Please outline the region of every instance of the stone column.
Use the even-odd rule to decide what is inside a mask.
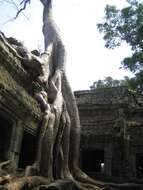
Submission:
[[[136,156],[134,150],[133,152],[133,147],[131,147],[131,153],[130,157],[131,171],[131,178],[134,178],[132,179],[136,178]]]
[[[111,176],[112,174],[111,170],[112,172],[112,145],[110,142],[107,146],[106,148],[105,146],[105,159],[104,157],[105,163],[104,164],[105,170],[104,171],[105,175]]]
[[[15,168],[19,167],[18,166],[19,157],[20,153],[22,140],[23,134],[23,128],[24,128],[21,120],[19,120],[14,124],[13,129],[11,141],[10,150],[10,158],[13,162]]]
[[[125,179],[130,179],[132,177],[131,170],[131,162],[130,164],[131,160],[130,147],[130,139],[128,138],[124,138],[124,166],[123,164],[124,169],[124,173],[123,177],[127,178]]]

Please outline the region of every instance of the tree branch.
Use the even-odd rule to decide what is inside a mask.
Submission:
[[[51,0],[40,0],[43,5],[45,5],[49,6],[51,4]]]
[[[30,4],[31,0],[22,0],[20,4],[21,6],[23,3],[23,7],[20,9],[18,11],[15,17],[15,20],[23,10],[25,10],[28,3]]]
[[[8,22],[11,22],[14,21],[18,16],[21,11],[19,9],[19,7],[14,0],[0,0],[0,6],[1,4],[6,3],[12,5],[14,7],[14,9],[16,9],[17,14],[16,15],[15,17],[10,18],[3,23],[3,25],[7,24]],[[23,15],[28,20],[30,19],[22,12]],[[20,6],[23,1],[20,4]],[[19,11],[20,11],[20,12]],[[18,12],[19,12],[19,13]],[[17,15],[18,14],[18,15]]]

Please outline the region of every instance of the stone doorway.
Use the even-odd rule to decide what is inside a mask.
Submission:
[[[1,115],[0,116],[0,162],[3,161],[4,161],[9,159],[9,155],[8,155],[10,148],[11,137],[12,133],[12,129],[13,123],[11,122],[7,119]]]
[[[35,158],[36,148],[36,137],[26,131],[23,132],[23,137],[22,141],[21,150],[20,154],[18,167],[20,168],[24,168],[29,165],[33,164]]]
[[[85,172],[98,173],[104,173],[104,150],[82,150],[82,168]]]
[[[143,176],[143,153],[137,153],[136,156],[136,177],[138,178],[142,178]]]

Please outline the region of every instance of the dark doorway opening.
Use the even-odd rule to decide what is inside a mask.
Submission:
[[[143,153],[137,153],[136,156],[136,177],[138,178],[142,178],[143,176]]]
[[[14,124],[2,116],[0,114],[0,161],[4,161],[8,159],[9,159],[8,156],[8,152],[10,148],[10,143],[12,131],[12,125]]]
[[[36,137],[31,134],[27,133],[29,132],[24,131],[23,136],[22,142],[20,155],[19,162],[19,168],[24,168],[29,165],[33,164],[35,158],[36,148]]]
[[[103,173],[104,171],[104,150],[82,150],[82,169],[86,172],[94,172]]]

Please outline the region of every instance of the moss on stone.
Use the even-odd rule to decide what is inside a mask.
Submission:
[[[5,68],[0,64],[0,85],[4,87],[6,89],[10,91],[12,91],[16,93],[18,99],[18,97],[19,97],[21,101],[21,103],[30,108],[34,114],[35,113],[37,115],[41,114],[40,113],[40,108],[38,104],[35,99],[31,97],[25,89],[17,83]]]

